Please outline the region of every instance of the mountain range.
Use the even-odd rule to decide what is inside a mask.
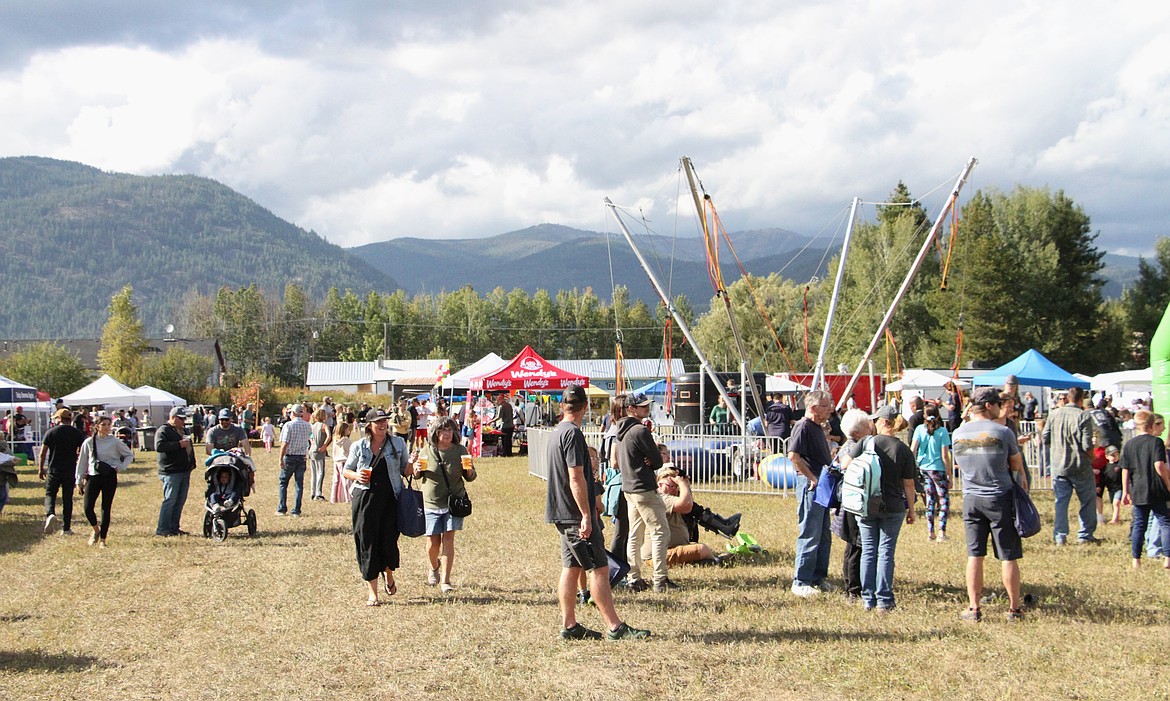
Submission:
[[[529,291],[591,288],[601,299],[610,299],[613,283],[627,286],[632,297],[654,305],[659,298],[621,233],[586,231],[548,223],[481,239],[429,239],[408,237],[344,249],[280,218],[252,200],[215,181],[191,175],[140,176],[105,172],[82,164],[38,157],[0,158],[0,338],[98,337],[111,295],[130,283],[148,335],[160,333],[187,295],[253,284],[277,298],[288,282],[300,284],[312,298],[320,300],[331,286],[358,291],[434,293],[469,285],[482,294],[499,287]],[[828,275],[829,243],[779,228],[731,233],[743,269],[757,276],[778,272],[798,282]],[[685,295],[696,313],[706,312],[712,293],[700,238],[637,233],[635,242],[670,296]],[[1137,258],[1105,254],[1105,295],[1113,298],[1137,275]],[[739,278],[737,263],[722,243],[721,267],[728,282]]]

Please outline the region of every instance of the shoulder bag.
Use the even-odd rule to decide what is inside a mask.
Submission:
[[[435,449],[435,452],[438,457],[439,467],[449,494],[448,501],[448,508],[452,516],[461,518],[469,516],[472,512],[472,503],[465,490],[463,494],[458,496],[452,493],[447,472],[447,465],[440,450]]]
[[[91,444],[91,449],[90,462],[96,475],[104,476],[108,476],[116,474],[116,469],[111,465],[97,458],[96,441],[96,436],[90,438]]]
[[[1013,474],[1012,481],[1012,498],[1014,505],[1014,525],[1019,535],[1023,538],[1031,537],[1039,533],[1042,527],[1039,513],[1029,495],[1016,481]]]

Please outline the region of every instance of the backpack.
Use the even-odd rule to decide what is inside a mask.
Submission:
[[[876,450],[874,436],[865,438],[862,453],[850,461],[845,470],[841,490],[841,509],[863,518],[875,517],[882,513],[884,506],[881,493],[881,481],[882,469],[880,457]]]
[[[615,517],[621,492],[622,480],[620,470],[615,466],[610,464],[609,455],[613,445],[616,441],[616,436],[608,435],[603,437],[601,446],[599,450],[599,464],[603,477],[603,494],[602,498],[603,510],[603,515],[610,517]]]

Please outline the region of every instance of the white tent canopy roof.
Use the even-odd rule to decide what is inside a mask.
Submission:
[[[135,389],[135,391],[149,396],[152,404],[158,406],[185,406],[189,403],[184,399],[164,390],[147,385],[143,385]]]
[[[93,406],[98,405],[118,407],[149,407],[152,401],[150,396],[139,392],[115,380],[109,374],[105,374],[87,386],[61,398],[68,406]]]
[[[1133,392],[1152,391],[1152,368],[1104,373],[1089,378],[1092,391],[1112,391]]]
[[[812,388],[801,383],[791,380],[785,372],[773,375],[767,376],[765,380],[765,392],[769,393],[792,394],[810,391]]]
[[[959,387],[969,386],[969,382],[964,380],[952,378],[937,372],[925,369],[906,370],[902,379],[887,385],[885,390],[889,392],[898,392],[908,390],[942,389],[948,382],[952,382]]]
[[[443,389],[468,389],[470,379],[490,374],[509,362],[493,352],[491,352],[471,365],[447,376],[442,383]]]

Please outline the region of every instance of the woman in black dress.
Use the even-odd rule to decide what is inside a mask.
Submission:
[[[397,589],[393,573],[399,566],[397,499],[403,488],[403,477],[414,475],[414,465],[402,439],[389,432],[388,414],[375,408],[367,413],[363,438],[352,444],[343,475],[353,482],[351,507],[357,560],[362,577],[369,586],[368,606],[380,606],[378,579],[383,578],[382,588],[388,596],[394,595]]]

